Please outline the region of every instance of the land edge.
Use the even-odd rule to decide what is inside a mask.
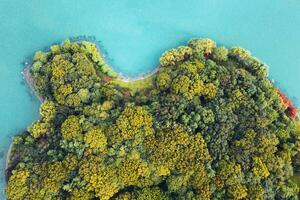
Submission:
[[[117,74],[119,75],[116,77],[116,81],[117,80],[125,82],[133,82],[143,80],[151,77],[157,73],[160,69],[160,66],[157,67],[150,71],[136,76],[137,77],[128,77],[121,74]]]
[[[32,65],[32,63],[28,64],[26,64],[25,67],[21,73],[23,74],[23,79],[29,89],[29,91],[32,96],[37,98],[40,103],[43,103],[45,99],[44,100],[40,94],[39,94],[35,88],[33,80],[30,73],[30,69]],[[143,73],[135,77],[129,77],[125,76],[120,73],[116,73],[119,75],[117,77],[113,79],[127,83],[131,82],[140,81],[147,79],[153,76],[159,71],[160,67],[161,66],[159,66],[149,72]],[[13,147],[13,140],[10,144],[6,153],[6,156],[4,169],[5,179],[7,176],[7,172],[9,165],[11,154]],[[101,52],[100,48],[94,41],[93,43],[97,45],[96,46],[99,52],[100,54]],[[114,70],[110,65],[108,66],[113,70]],[[76,42],[80,42],[82,41],[78,41]]]
[[[127,83],[132,82],[139,81],[150,78],[151,77],[155,75],[159,71],[161,67],[159,66],[148,72],[140,74],[135,77],[128,77],[116,72],[118,75],[117,77],[113,79]],[[30,90],[30,93],[38,99],[41,104],[44,100],[41,96],[36,90],[34,86],[34,83],[30,73],[30,69],[32,65],[32,63],[28,64],[26,64],[25,67],[22,72],[23,76],[23,78],[25,81]],[[5,178],[6,180],[7,178],[7,172],[11,154],[13,147],[13,141],[12,141],[8,148],[6,155],[5,166],[4,170]],[[101,55],[101,49],[99,45],[98,45],[96,41],[91,41],[83,39],[82,39],[75,41],[71,41],[73,42],[77,42],[79,43],[83,41],[88,41],[95,44],[97,49]],[[297,117],[297,121],[300,120],[300,113],[298,113]],[[274,85],[276,87],[274,82],[276,82],[274,80],[270,80]],[[109,64],[108,66],[114,71],[115,71]],[[269,66],[265,64],[268,69],[270,67]]]

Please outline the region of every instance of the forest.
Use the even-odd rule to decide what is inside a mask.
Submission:
[[[158,72],[146,79],[128,84],[124,84],[115,71],[108,65],[96,44],[86,41],[66,41],[59,45],[53,45],[47,52],[37,51],[29,70],[31,84],[43,101],[40,107],[40,118],[31,124],[26,131],[14,137],[6,173],[7,182],[6,193],[8,200],[130,200],[161,200],[254,199],[258,200],[269,199],[298,199],[300,177],[294,175],[300,172],[300,122],[296,107],[288,99],[268,78],[268,67],[244,49],[239,47],[228,48],[216,45],[213,40],[205,38],[196,38],[189,41],[186,45],[168,50],[160,58]]]

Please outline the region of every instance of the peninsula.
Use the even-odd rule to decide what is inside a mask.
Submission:
[[[145,77],[135,80],[127,80],[121,77],[108,65],[95,44],[87,41],[73,42],[68,40],[60,45],[54,45],[46,52],[37,52],[31,65],[26,69],[24,74],[28,83],[42,102],[40,109],[40,119],[32,123],[25,132],[15,137],[8,157],[6,194],[9,200],[63,199],[72,200],[114,199],[119,200],[133,199],[144,200],[161,199],[165,200],[174,199],[297,199],[299,190],[297,174],[300,168],[300,123],[297,109],[288,99],[268,78],[268,71],[265,64],[240,47],[227,48],[218,46],[210,38],[190,39],[187,45],[168,50],[161,56],[159,69]]]

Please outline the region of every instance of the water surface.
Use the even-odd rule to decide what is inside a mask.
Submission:
[[[75,0],[71,1],[63,0],[33,0],[29,1],[19,0],[0,0],[0,83],[1,87],[0,98],[0,167],[2,172],[4,155],[13,135],[23,130],[34,120],[38,118],[38,110],[39,104],[36,98],[32,97],[23,82],[21,73],[24,59],[32,56],[35,51],[45,48],[55,42],[60,42],[69,37],[88,36],[93,36],[100,42],[109,62],[116,70],[124,75],[132,77],[153,70],[158,64],[159,55],[165,50],[185,43],[192,37],[210,37],[222,45],[228,46],[239,45],[250,50],[257,57],[265,61],[270,67],[271,78],[299,105],[300,93],[300,1],[296,0],[254,0],[250,1],[230,0],[142,0],[106,0]],[[2,176],[0,187],[4,187],[4,177]],[[1,195],[0,200],[5,198]]]

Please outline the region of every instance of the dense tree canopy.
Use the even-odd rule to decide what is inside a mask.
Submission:
[[[160,67],[158,72],[147,79],[124,86],[116,74],[105,62],[95,44],[83,41],[77,42],[67,41],[60,45],[53,45],[48,52],[37,52],[30,68],[31,83],[43,100],[40,110],[40,119],[32,123],[24,133],[15,137],[8,164],[6,193],[9,200],[64,199],[70,200],[109,199],[123,200],[127,199],[150,200],[185,199],[189,200],[204,199],[298,199],[297,177],[293,174],[300,172],[300,125],[296,109],[288,99],[267,79],[267,66],[240,47],[229,48],[217,47],[215,42],[209,39],[192,39],[187,45],[172,49],[164,53],[160,59]]]

